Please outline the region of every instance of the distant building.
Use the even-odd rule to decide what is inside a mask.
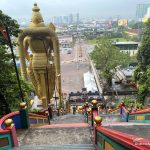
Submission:
[[[119,19],[118,22],[118,26],[127,26],[128,24],[128,20],[126,19]]]
[[[137,54],[139,45],[139,42],[117,42],[113,44],[118,48],[119,48],[122,53],[129,53],[130,56],[132,56],[136,54]]]
[[[71,24],[73,23],[73,15],[71,13],[68,18],[68,23]]]
[[[69,23],[68,20],[69,22],[68,16],[63,16],[63,24],[68,24]]]
[[[78,12],[76,15],[76,22],[78,25],[80,21],[79,14]]]
[[[56,25],[57,25],[57,17],[53,17],[52,19],[52,23]]]
[[[138,21],[142,21],[147,12],[147,10],[150,6],[150,3],[146,3],[148,4],[138,4],[136,8],[136,20]]]
[[[95,20],[90,23],[92,23],[92,27],[97,27],[102,29],[107,28],[111,28],[112,26],[112,21],[110,20]]]
[[[70,43],[73,42],[73,37],[70,35],[64,35],[62,36],[58,36],[60,44],[61,43],[66,42]]]
[[[147,12],[143,19],[143,22],[147,22],[150,17],[150,6],[147,10]]]
[[[130,37],[137,36],[138,36],[139,33],[139,29],[129,29],[124,33],[127,33]]]
[[[80,20],[79,15],[79,13],[75,14],[70,14],[66,16],[56,16],[52,18],[52,23],[53,23],[59,26],[64,25],[79,24]]]

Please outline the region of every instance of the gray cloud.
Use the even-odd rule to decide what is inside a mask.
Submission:
[[[120,15],[120,17],[128,17],[132,18],[135,16],[136,6],[137,4],[142,3],[146,3],[150,2],[149,0],[36,0],[40,8],[42,13],[43,17],[48,18],[52,17],[53,16],[63,15],[67,15],[70,13],[74,13],[79,12],[81,16],[86,17],[84,16],[91,17],[107,17],[116,16]],[[29,19],[31,15],[31,11],[33,4],[35,0],[24,0],[26,1],[20,0],[0,0],[0,9],[5,13],[17,19],[23,17]]]

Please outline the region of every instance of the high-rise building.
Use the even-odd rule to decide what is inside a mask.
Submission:
[[[78,25],[80,21],[79,14],[79,12],[78,14],[77,12],[76,17],[77,20],[76,21]]]
[[[71,13],[68,18],[68,23],[71,24],[73,23],[73,15]]]
[[[58,17],[53,17],[52,19],[52,23],[56,24],[57,25],[62,25],[63,21],[62,16],[56,16]]]
[[[59,26],[63,25],[67,25],[70,24],[68,25],[73,24],[79,24],[79,13],[75,14],[70,14],[67,16],[56,16],[52,18],[52,22],[57,25],[61,25]]]
[[[58,25],[62,25],[63,21],[62,16],[59,16],[58,19]]]
[[[143,22],[147,22],[150,17],[150,6],[147,10],[147,12],[143,19]]]
[[[136,13],[136,20],[138,21],[142,21],[144,17],[147,12],[147,10],[150,6],[150,3],[145,3],[147,4],[137,4]]]
[[[73,18],[72,23],[75,24],[79,24],[79,13],[75,14],[72,15]]]
[[[68,16],[63,16],[63,24],[68,24],[68,22],[69,24],[68,19],[69,21]]]
[[[53,17],[52,19],[52,23],[55,24],[57,24],[57,17]]]

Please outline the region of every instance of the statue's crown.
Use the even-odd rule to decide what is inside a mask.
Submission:
[[[32,9],[32,14],[31,21],[29,27],[44,27],[45,25],[44,26],[44,21],[42,16],[40,12],[40,9],[37,5],[37,3],[34,3],[34,5]]]

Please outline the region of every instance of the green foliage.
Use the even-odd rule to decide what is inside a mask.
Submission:
[[[147,65],[150,65],[150,18],[146,24],[146,27],[144,31],[142,40],[140,48],[139,47],[138,57],[137,57],[139,62],[139,66],[140,64],[142,69],[143,67],[143,71]]]
[[[145,24],[142,22],[137,22],[135,23],[133,22],[129,24],[129,27],[133,29],[141,29],[145,27]]]
[[[144,31],[142,40],[141,45],[139,49],[137,57],[138,61],[138,66],[136,70],[135,71],[134,76],[136,80],[139,85],[138,92],[138,98],[139,102],[140,102],[144,103],[143,102],[148,91],[148,89],[150,86],[150,19],[149,19],[145,26],[146,26]]]
[[[97,43],[94,50],[92,51],[90,55],[92,60],[93,60],[96,66],[96,67],[100,69],[103,75],[106,79],[110,80],[114,72],[113,71],[114,68],[119,65],[125,65],[129,59],[129,56],[130,55],[121,53],[119,49],[118,49],[113,45],[111,40],[107,37],[102,37],[97,40]]]
[[[147,74],[148,73],[144,72],[143,71],[138,65],[134,72],[134,78],[136,82],[137,80],[138,84],[142,84],[146,82],[147,78]]]
[[[130,106],[141,108],[143,107],[142,103],[138,103],[136,99],[134,99],[127,97],[126,99],[125,97],[123,101],[126,107],[132,107]],[[122,103],[123,102],[118,102],[116,105],[116,107]]]
[[[17,37],[17,36],[19,32],[19,25],[16,20],[12,19],[12,18],[5,14],[3,14],[3,13],[0,9],[0,26],[7,26],[9,28],[9,32],[10,36],[12,36]],[[0,33],[0,47],[4,47],[5,46],[6,48],[7,41],[5,40],[4,39],[1,32]]]
[[[133,104],[137,101],[134,99],[132,99],[128,97],[129,98],[125,98],[124,100],[125,106],[130,107],[131,105],[132,104]]]
[[[39,110],[35,108],[30,112],[34,113],[38,113],[39,111]]]
[[[11,109],[12,110],[18,109],[20,101],[21,101],[21,97],[20,97],[18,84],[15,71],[13,62],[12,61],[12,56],[9,49],[8,50],[7,42],[4,38],[1,32],[0,34],[0,73],[0,94],[2,94],[4,96],[7,103]],[[10,36],[17,37],[17,36],[19,32],[19,26],[17,22],[10,17],[2,13],[2,11],[0,11],[0,26],[2,26],[7,25],[7,26],[9,29]],[[22,89],[23,89],[23,93],[27,92],[28,93],[31,91],[33,91],[33,86],[32,88],[31,84],[26,81],[25,81],[20,77]],[[13,43],[13,47],[15,44],[16,43]]]

